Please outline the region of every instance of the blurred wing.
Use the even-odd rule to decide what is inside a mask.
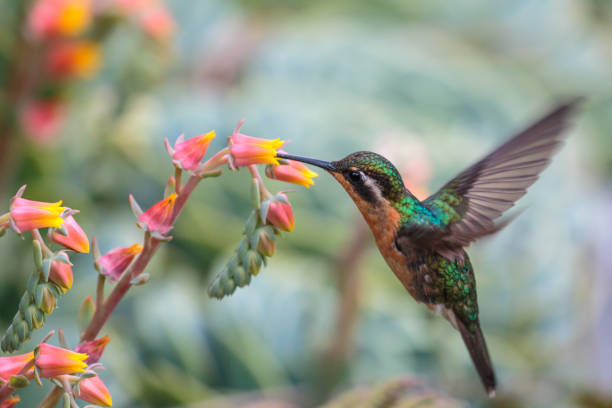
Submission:
[[[526,193],[526,189],[536,181],[540,172],[548,166],[552,157],[562,142],[563,130],[569,125],[569,120],[579,101],[576,100],[558,107],[537,122],[502,145],[484,158],[462,172],[422,203],[440,214],[449,215],[444,228],[429,236],[443,246],[454,251],[469,244],[477,238],[493,233],[503,227],[507,222],[496,225],[493,221],[499,217]],[[425,229],[412,232],[426,241],[428,233]]]

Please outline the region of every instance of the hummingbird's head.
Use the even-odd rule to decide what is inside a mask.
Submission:
[[[399,172],[394,165],[382,156],[373,152],[361,151],[349,155],[340,160],[331,162],[290,155],[282,153],[277,154],[277,157],[298,161],[316,166],[327,170],[344,188],[362,211],[372,207],[379,207],[383,204],[399,201],[406,191]]]

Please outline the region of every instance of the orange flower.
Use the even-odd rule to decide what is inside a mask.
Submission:
[[[267,215],[267,221],[273,225],[274,225],[282,230],[289,232],[293,230],[294,226],[294,218],[291,205],[283,203],[276,201],[271,201],[269,209]],[[281,196],[288,200],[285,194],[281,194]]]
[[[288,160],[289,164],[287,165],[269,166],[266,170],[266,175],[271,178],[274,179],[291,183],[302,185],[308,188],[314,184],[313,178],[318,176],[318,174],[312,171],[302,163],[292,160]]]
[[[77,397],[91,404],[106,407],[112,406],[112,398],[109,391],[101,379],[97,376],[84,379],[79,382],[78,393],[74,393]]]
[[[42,202],[29,200],[19,197],[15,197],[11,205],[10,216],[17,229],[21,232],[41,228],[60,228],[64,222],[61,216],[66,208],[61,206],[62,200],[55,203]]]
[[[155,204],[145,212],[141,214],[138,220],[140,225],[145,227],[149,231],[157,231],[165,235],[171,228],[173,208],[177,197],[177,193],[174,193]]]
[[[28,17],[28,22],[29,30],[35,38],[42,39],[48,39],[57,36],[76,36],[84,32],[89,26],[91,22],[91,5],[89,0],[37,0],[33,6]]]
[[[95,42],[82,41],[81,42],[67,43],[60,44],[52,48],[47,57],[47,68],[52,75],[59,78],[73,77],[90,78],[99,70],[100,64],[100,48]]]
[[[183,141],[182,136],[178,138],[174,146],[174,151],[172,155],[172,158],[178,161],[181,165],[183,169],[194,170],[198,167],[206,152],[209,146],[211,141],[216,135],[214,131],[212,131],[205,134]]]
[[[63,235],[59,230],[54,230],[51,237],[52,241],[80,253],[89,253],[89,241],[87,236],[83,230],[75,220],[72,215],[70,215],[64,219],[64,227],[68,234],[69,235]]]
[[[99,361],[104,351],[106,346],[110,342],[110,338],[107,334],[105,336],[95,340],[89,341],[79,345],[75,348],[75,352],[84,353],[89,356],[85,362],[90,365]]]
[[[99,258],[95,261],[95,264],[101,274],[108,276],[111,281],[117,281],[128,267],[131,263],[135,256],[141,252],[143,248],[143,246],[139,244],[135,244],[129,247],[116,248],[108,252],[103,256]]]
[[[279,164],[276,155],[277,150],[285,143],[278,138],[273,140],[257,138],[238,133],[238,131],[243,122],[240,122],[234,131],[233,135],[229,138],[230,146],[230,152],[234,160],[234,165],[238,167],[243,166],[247,166],[253,164]]]
[[[88,354],[78,353],[73,351],[43,343],[39,347],[39,351],[35,363],[39,370],[41,377],[46,378],[57,377],[55,376],[84,372],[87,365],[84,361],[88,358]]]
[[[28,353],[12,356],[4,357],[0,357],[0,378],[7,383],[12,375],[17,375],[34,357],[33,351]],[[26,374],[27,377],[33,374],[33,366]]]
[[[20,401],[20,397],[17,395],[15,395],[0,403],[0,408],[12,408]]]
[[[68,290],[72,288],[73,282],[73,275],[72,266],[66,263],[57,260],[53,260],[51,264],[49,276],[49,279],[61,288],[64,293]]]

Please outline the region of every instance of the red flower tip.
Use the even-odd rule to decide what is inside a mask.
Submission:
[[[111,340],[109,336],[105,334],[105,336],[95,340],[89,341],[79,345],[75,348],[75,352],[88,354],[86,355],[90,356],[84,361],[89,365],[93,364],[99,361],[104,351],[106,346]]]

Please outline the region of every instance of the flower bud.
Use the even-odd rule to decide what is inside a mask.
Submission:
[[[40,284],[37,289],[35,297],[36,305],[46,314],[52,313],[55,307],[56,303],[56,298],[53,288],[48,284]]]
[[[269,206],[267,214],[267,221],[271,224],[277,227],[282,230],[290,232],[294,229],[294,218],[291,206],[290,204],[286,204],[278,201],[272,201]],[[288,200],[285,194],[280,194],[281,197],[288,201]]]
[[[259,238],[257,246],[257,251],[261,254],[268,257],[273,257],[275,250],[275,237],[272,229],[267,226],[259,229]]]
[[[112,398],[109,391],[103,382],[98,376],[93,376],[95,377],[85,378],[79,382],[78,392],[74,394],[79,398],[91,404],[94,404],[99,406],[108,407],[112,406]]]
[[[15,388],[23,388],[28,386],[30,382],[26,376],[22,375],[12,375],[9,380],[9,383],[10,387]]]
[[[80,331],[84,331],[86,329],[94,315],[96,308],[95,304],[91,296],[87,296],[81,304],[77,316],[77,325]]]
[[[49,280],[55,283],[64,293],[68,290],[72,288],[73,282],[73,275],[72,266],[68,264],[57,260],[53,260],[51,264],[49,276]]]

